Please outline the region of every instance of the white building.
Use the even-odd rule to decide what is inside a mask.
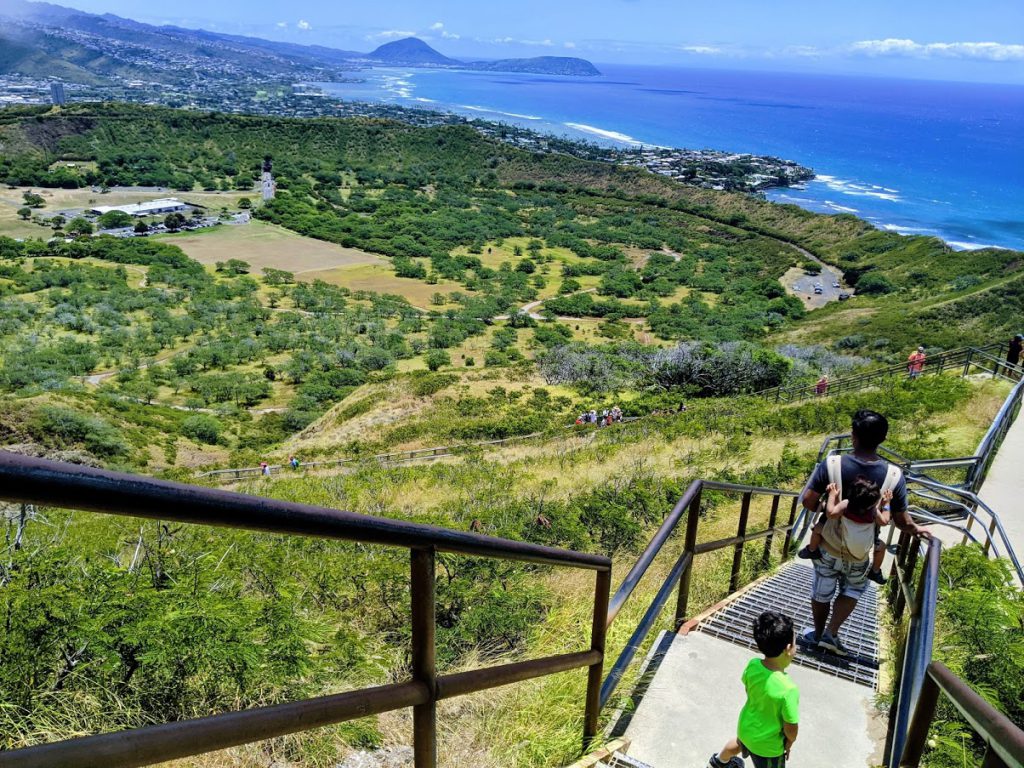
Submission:
[[[175,198],[163,198],[147,202],[110,206],[99,206],[89,209],[89,214],[100,215],[112,211],[119,211],[138,217],[185,211],[189,209],[189,205]]]

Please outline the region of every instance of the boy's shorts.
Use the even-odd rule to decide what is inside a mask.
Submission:
[[[830,603],[838,590],[840,595],[857,600],[861,597],[867,585],[868,560],[857,562],[848,562],[835,557],[826,551],[822,551],[820,559],[813,561],[814,574],[812,600],[822,603]]]
[[[744,744],[738,738],[737,740],[742,751],[743,756],[751,758],[755,768],[785,768],[786,762],[785,754],[774,757],[764,757],[752,754]]]

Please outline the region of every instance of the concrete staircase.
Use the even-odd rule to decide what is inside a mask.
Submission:
[[[662,633],[647,659],[644,677],[633,700],[635,708],[622,714],[615,730],[630,740],[630,758],[657,768],[704,768],[710,756],[735,734],[736,722],[746,696],[740,678],[746,663],[757,654],[750,636],[750,620],[767,606],[790,614],[799,630],[810,622],[810,567],[800,561],[783,566],[778,572],[740,592],[682,630],[687,634]],[[790,767],[818,768],[825,764],[853,768],[866,768],[880,763],[886,716],[874,707],[880,658],[876,593],[872,584],[843,629],[842,638],[853,653],[848,660],[803,647],[788,672],[801,689],[800,736],[791,754]]]

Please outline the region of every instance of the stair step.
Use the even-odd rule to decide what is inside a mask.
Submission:
[[[623,753],[616,753],[611,756],[610,761],[606,764],[611,768],[653,768],[650,765],[628,755]]]

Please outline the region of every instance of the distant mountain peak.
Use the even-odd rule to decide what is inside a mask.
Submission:
[[[368,55],[368,59],[394,63],[417,64],[456,65],[458,62],[445,56],[417,37],[408,37],[381,45]]]

